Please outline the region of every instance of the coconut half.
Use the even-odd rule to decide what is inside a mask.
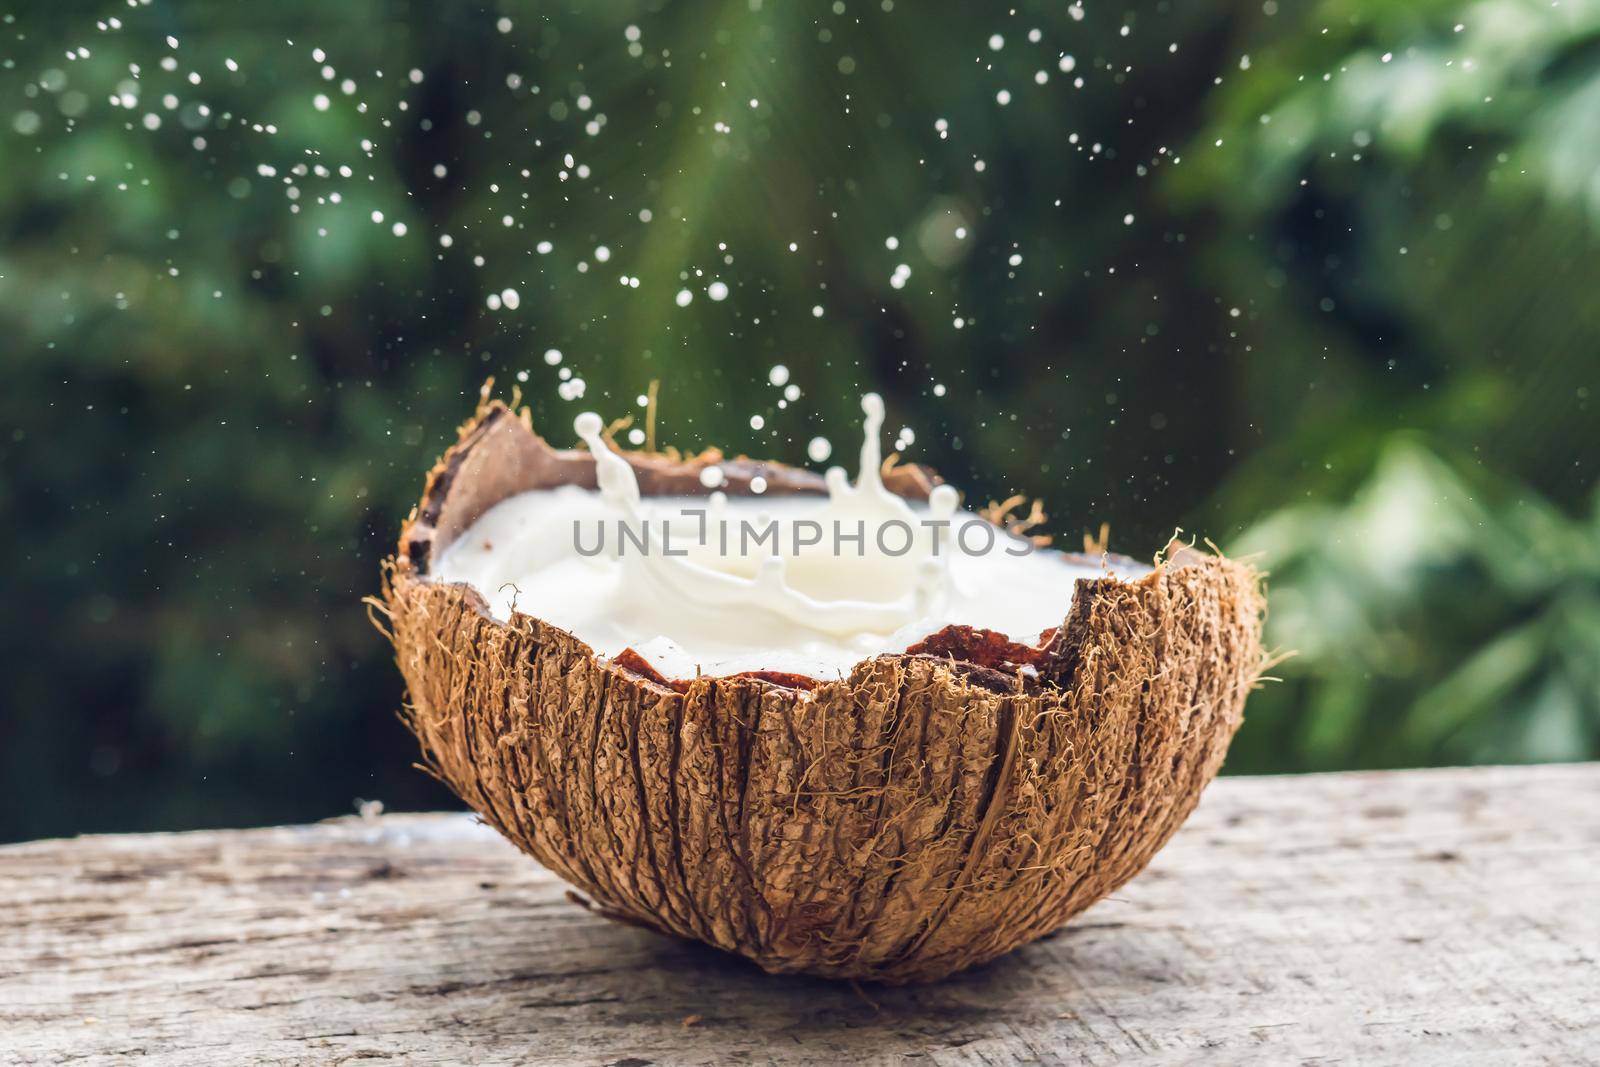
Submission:
[[[429,475],[425,492],[385,569],[381,605],[411,699],[404,715],[432,772],[513,843],[588,895],[603,915],[735,951],[770,971],[898,982],[934,980],[1045,935],[1137,874],[1184,820],[1219,767],[1262,665],[1260,577],[1250,566],[1176,545],[1140,576],[1080,579],[1058,627],[1033,645],[969,627],[949,626],[896,653],[873,656],[836,679],[760,670],[719,677],[668,678],[635,652],[600,656],[574,634],[519,611],[498,620],[479,589],[430,576],[440,556],[495,504],[527,491],[598,484],[593,454],[552,448],[533,431],[527,414],[486,400]],[[755,478],[766,494],[823,493],[823,478],[804,470],[710,453],[686,460],[655,454],[623,453],[644,496],[703,495],[702,469],[716,463],[729,496],[748,494]],[[937,479],[919,467],[890,468],[886,488],[909,500],[926,500]],[[1118,560],[1121,574],[1142,572],[1132,560]]]

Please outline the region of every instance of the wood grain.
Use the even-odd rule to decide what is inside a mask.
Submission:
[[[597,918],[569,901],[561,883],[464,815],[395,816],[253,831],[87,838],[0,847],[0,1062],[107,1062],[141,1055],[176,1064],[372,1060],[629,1064],[925,1061],[932,1064],[1174,1062],[1596,1063],[1600,1046],[1600,764],[1583,765],[1220,780],[1151,869],[1056,936],[938,985],[887,989],[767,976],[737,958]]]

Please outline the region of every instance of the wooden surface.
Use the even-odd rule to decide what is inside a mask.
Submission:
[[[561,884],[465,816],[395,816],[256,831],[90,838],[0,847],[0,1062],[106,1061],[142,1055],[185,1065],[373,1060],[627,1064],[756,1062],[1097,1063],[1121,1062],[1596,1063],[1600,1041],[1600,764],[1574,766],[1219,780],[1188,825],[1142,876],[1054,937],[934,987],[862,987],[770,976],[714,951],[601,920],[567,900]]]

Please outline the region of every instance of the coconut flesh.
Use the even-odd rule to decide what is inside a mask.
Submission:
[[[838,466],[826,474],[827,495],[641,497],[635,472],[606,442],[598,414],[579,415],[575,426],[597,461],[598,489],[567,485],[518,493],[494,505],[442,553],[434,567],[435,578],[476,587],[500,621],[520,611],[561,627],[605,657],[632,650],[665,678],[768,672],[837,680],[866,658],[903,651],[950,625],[993,631],[1022,646],[1038,646],[1067,616],[1078,580],[1146,572],[1132,561],[1089,560],[1043,549],[960,507],[952,486],[933,486],[925,502],[910,502],[888,491],[880,475],[883,402],[872,393],[863,398],[865,433],[855,482]],[[709,491],[719,484],[720,468],[703,470],[701,482]]]

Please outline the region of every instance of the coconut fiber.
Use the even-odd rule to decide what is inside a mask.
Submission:
[[[427,562],[493,504],[517,492],[567,483],[594,486],[594,462],[585,452],[552,450],[507,406],[486,401],[430,475],[426,492],[385,569],[381,603],[410,699],[404,714],[433,772],[507,839],[584,892],[603,915],[740,953],[767,970],[899,983],[931,980],[991,959],[1050,932],[1136,875],[1183,822],[1218,769],[1262,665],[1260,577],[1249,565],[1179,547],[1138,580],[1082,580],[1068,619],[1036,649],[956,626],[903,653],[867,659],[841,681],[764,675],[665,680],[638,656],[599,657],[573,635],[525,614],[500,623],[472,587],[430,582]],[[720,462],[733,495],[761,474],[773,492],[822,492],[821,480],[804,471],[707,453],[689,460],[629,452],[644,494],[700,493],[699,467]],[[923,498],[932,476],[917,467],[895,467],[891,490]]]

